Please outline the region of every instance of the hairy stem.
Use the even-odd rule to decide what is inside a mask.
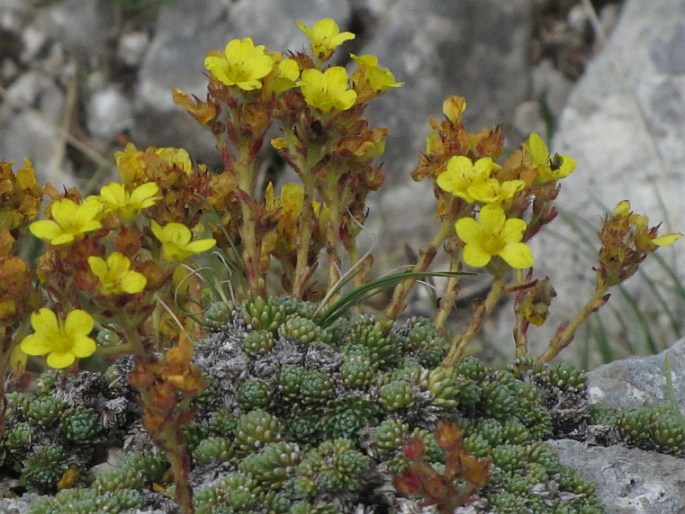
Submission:
[[[451,347],[447,355],[442,362],[441,366],[452,368],[456,366],[462,359],[466,348],[476,335],[480,329],[485,318],[494,308],[504,292],[505,288],[505,282],[503,277],[496,277],[486,298],[483,302],[477,304],[470,324],[463,333],[456,335],[453,339]]]
[[[434,317],[434,322],[437,328],[442,329],[453,307],[459,293],[459,288],[460,276],[454,275],[448,279],[444,295],[441,299],[441,302]],[[461,262],[456,257],[456,253],[451,253],[449,272],[458,272],[462,269]]]
[[[299,299],[303,297],[308,279],[310,278],[312,271],[309,260],[310,247],[312,238],[312,221],[313,213],[312,202],[314,190],[314,181],[312,175],[304,171],[301,175],[303,182],[303,205],[298,228],[299,230],[299,237],[297,243],[297,251],[296,264],[291,295],[295,298]]]

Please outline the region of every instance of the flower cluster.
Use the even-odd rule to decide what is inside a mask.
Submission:
[[[499,257],[516,270],[533,266],[534,259],[531,251],[524,241],[532,235],[527,223],[521,219],[532,199],[540,199],[535,185],[545,186],[567,176],[574,170],[575,163],[569,156],[550,157],[546,146],[537,134],[532,134],[527,142],[523,144],[523,152],[507,160],[502,167],[492,159],[500,154],[502,141],[496,130],[462,140],[461,116],[466,106],[464,99],[456,98],[447,101],[443,107],[446,120],[441,128],[434,123],[436,130],[428,138],[426,158],[436,157],[445,158],[440,152],[446,147],[456,147],[457,154],[448,158],[445,168],[438,168],[439,161],[430,164],[438,170],[434,181],[438,188],[458,198],[456,233],[464,246],[463,258],[465,263],[473,267],[483,267],[489,264],[493,257]],[[539,224],[549,223],[554,217],[551,211]],[[552,170],[553,160],[563,163]],[[455,202],[441,195],[441,200],[447,203]],[[479,216],[476,221],[464,215]],[[418,170],[415,176],[420,177],[422,172]],[[436,148],[438,141],[443,146]]]

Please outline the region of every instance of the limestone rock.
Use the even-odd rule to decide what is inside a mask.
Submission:
[[[671,0],[627,0],[620,19],[605,48],[591,64],[572,94],[560,120],[559,129],[552,147],[553,151],[571,155],[578,161],[576,172],[564,181],[559,199],[562,220],[541,233],[534,246],[537,276],[550,276],[559,294],[548,329],[537,332],[540,341],[549,339],[559,322],[576,312],[594,288],[594,273],[591,269],[599,247],[595,233],[599,229],[602,215],[622,200],[629,199],[634,212],[648,215],[651,226],[663,221],[660,233],[685,230],[685,204],[681,201],[685,194],[685,177],[682,164],[685,159],[685,55],[682,51],[685,40],[685,3]],[[653,294],[645,280],[635,277],[626,283],[625,293],[635,302],[636,310],[627,302],[620,301],[621,294],[616,291],[610,303],[620,315],[603,317],[608,338],[646,351],[646,331],[650,332],[657,341],[667,341],[679,336],[671,327],[666,311],[683,312],[685,298],[677,292],[685,277],[681,256],[683,241],[658,252],[661,261],[649,256],[643,269],[663,299]],[[627,323],[622,328],[616,317]]]

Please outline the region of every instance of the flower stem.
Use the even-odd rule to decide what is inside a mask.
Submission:
[[[312,238],[312,217],[313,213],[312,202],[314,187],[313,177],[307,173],[302,173],[303,185],[303,203],[299,226],[299,237],[297,243],[297,251],[296,264],[293,281],[292,292],[292,296],[297,299],[301,299],[304,295],[306,284],[311,275],[312,271],[309,260],[310,247]]]
[[[441,300],[441,302],[434,318],[434,323],[438,329],[442,329],[453,307],[459,292],[460,275],[454,275],[449,278],[445,289],[445,293]],[[450,272],[459,272],[462,267],[460,260],[456,257],[458,253],[454,252],[450,256]]]
[[[553,359],[572,342],[577,330],[591,315],[599,310],[609,299],[607,292],[609,288],[598,280],[595,291],[591,297],[586,303],[573,320],[569,322],[562,323],[553,339],[549,343],[548,347],[543,354],[538,357],[538,362],[543,363],[549,362]]]
[[[249,156],[249,142],[245,142],[238,146],[238,156],[234,164],[237,174],[238,187],[245,197],[239,201],[242,215],[241,224],[242,255],[245,273],[249,289],[259,295],[264,296],[265,281],[262,276],[257,214],[254,210],[258,209],[253,197],[255,180],[257,173],[255,160]]]
[[[496,277],[485,300],[476,304],[475,310],[470,324],[463,333],[456,335],[453,339],[451,347],[447,355],[444,359],[441,365],[444,367],[453,368],[461,361],[466,348],[478,332],[482,325],[484,319],[494,308],[501,297],[505,290],[505,282],[503,277]]]
[[[340,274],[339,270],[340,262],[340,258],[338,252],[339,236],[343,221],[341,216],[339,199],[337,194],[327,195],[326,202],[329,209],[330,219],[326,228],[326,247],[327,257],[328,277],[327,292],[334,288],[340,279]]]

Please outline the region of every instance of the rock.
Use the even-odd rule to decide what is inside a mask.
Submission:
[[[574,156],[578,163],[576,172],[564,181],[559,201],[563,221],[542,232],[534,245],[537,276],[549,275],[559,294],[547,329],[537,331],[540,341],[548,340],[560,322],[571,313],[575,313],[593,290],[594,274],[592,267],[598,247],[596,232],[600,226],[602,214],[624,199],[630,199],[634,212],[649,215],[651,226],[663,221],[660,233],[685,230],[685,204],[681,201],[685,194],[685,177],[682,164],[685,160],[685,55],[682,51],[685,40],[685,4],[677,0],[628,0],[607,46],[591,64],[573,92],[561,118],[552,151]],[[656,341],[668,341],[677,337],[664,311],[681,312],[685,302],[679,288],[685,278],[685,271],[679,264],[683,241],[658,251],[662,262],[650,256],[643,269],[662,298],[655,295],[645,280],[635,277],[627,282],[625,291],[635,306],[621,300],[616,291],[611,303],[619,316],[603,316],[606,337],[613,341],[623,340],[630,352],[647,351],[644,334],[647,330]],[[628,332],[628,342],[621,332]]]
[[[604,503],[607,514],[673,514],[685,512],[685,477],[682,472],[685,467],[685,459],[639,449],[615,445],[608,447],[589,447],[584,443],[567,439],[547,442],[558,451],[562,463],[576,469],[597,488],[598,495]],[[666,386],[664,360],[667,353],[670,359],[673,393],[681,410],[685,411],[685,379],[680,371],[685,368],[685,339],[681,339],[669,349],[657,355],[646,357],[633,357],[613,362],[588,373],[588,394],[590,402],[618,409],[628,409],[666,403],[669,399],[669,394]]]
[[[39,11],[31,26],[34,30],[50,39],[59,41],[70,51],[84,58],[95,56],[104,49],[107,40],[116,35],[116,25],[111,23],[111,2],[99,0],[87,2],[83,2],[79,0],[63,0],[54,3]]]
[[[209,49],[223,47],[227,39],[227,19],[229,8],[225,2],[181,0],[164,6],[158,16],[155,36],[149,45],[139,71],[134,101],[135,111],[135,125],[132,131],[133,140],[141,147],[152,146],[184,146],[201,160],[211,154],[213,147],[213,139],[210,133],[202,130],[189,115],[173,103],[171,91],[174,87],[204,98],[206,94],[206,80],[204,76],[203,59]],[[200,11],[203,15],[197,16]]]
[[[606,514],[679,514],[685,511],[685,478],[682,472],[685,463],[683,459],[644,450],[626,448],[622,446],[598,447],[588,447],[583,443],[570,440],[548,441],[548,444],[559,453],[561,463],[579,470],[582,476],[595,485],[598,496],[603,502]]]
[[[299,20],[311,27],[318,20],[325,17],[335,19],[343,31],[348,29],[350,24],[351,10],[348,2],[333,2],[326,3],[316,0],[242,0],[237,2],[230,15],[230,19],[233,29],[231,37],[244,37],[249,35],[257,43],[264,44],[272,50],[300,50],[307,47],[308,43],[306,37],[297,26],[295,21]],[[221,48],[230,40],[226,39]]]
[[[0,123],[3,127],[3,135],[0,139],[0,158],[10,161],[21,162],[25,156],[32,161],[40,181],[49,182],[58,187],[64,184],[68,187],[75,185],[70,161],[63,159],[64,142],[56,127],[60,126],[65,99],[63,92],[50,76],[40,71],[31,71],[24,74],[15,81],[6,93],[10,101],[3,102],[0,112]]]
[[[89,99],[87,127],[89,131],[93,136],[108,140],[114,139],[115,135],[123,131],[130,130],[133,125],[132,105],[128,96],[123,93],[116,85],[111,85],[106,88],[93,94]]]
[[[645,357],[633,357],[612,362],[600,367],[588,374],[588,390],[590,401],[619,409],[626,409],[642,407],[668,402],[669,398],[666,383],[665,359],[667,355],[670,362],[674,398],[679,402],[680,409],[685,411],[685,377],[682,372],[685,367],[685,339],[681,339],[670,348],[656,355]]]
[[[150,36],[146,32],[140,31],[134,31],[122,35],[117,46],[117,55],[125,65],[132,67],[139,66],[141,63],[150,40]]]

